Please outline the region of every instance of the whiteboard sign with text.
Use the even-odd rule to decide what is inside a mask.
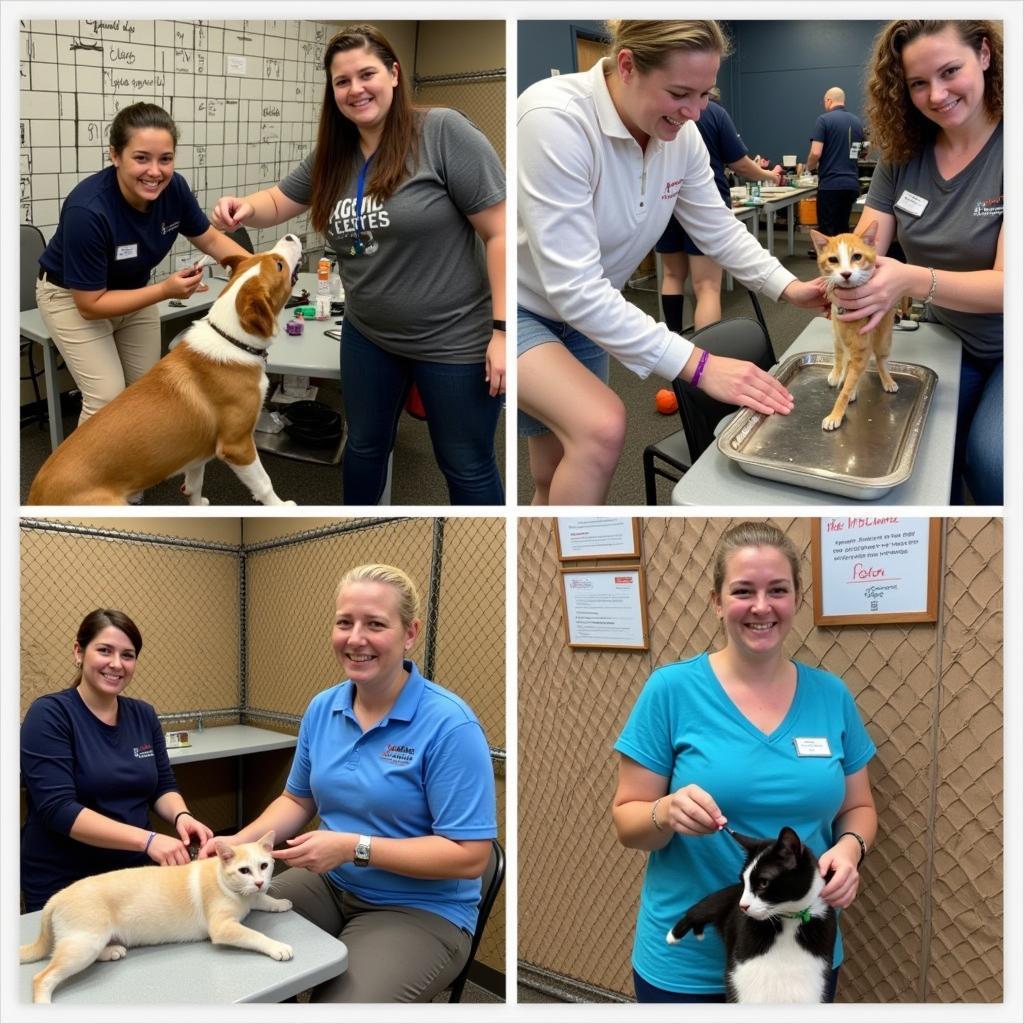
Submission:
[[[636,559],[640,557],[639,529],[637,520],[631,517],[561,517],[555,520],[555,539],[559,559],[563,561],[608,558],[629,558]]]
[[[629,650],[646,650],[648,646],[645,583],[643,569],[638,566],[591,569],[562,568],[562,602],[567,644],[571,647],[582,647]]]
[[[814,574],[814,624],[845,624],[869,622],[912,622],[935,621],[937,617],[940,532],[940,519],[843,515],[818,519],[812,530],[812,550]]]

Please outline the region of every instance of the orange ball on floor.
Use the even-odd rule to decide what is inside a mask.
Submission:
[[[660,389],[655,396],[655,406],[657,411],[664,415],[670,415],[678,412],[678,404],[674,392],[670,389]]]

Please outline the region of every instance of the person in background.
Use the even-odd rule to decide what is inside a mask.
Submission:
[[[858,160],[865,145],[864,125],[859,117],[846,109],[844,91],[837,86],[827,89],[823,99],[825,113],[817,118],[812,134],[806,167],[808,173],[818,173],[818,188],[816,197],[818,230],[829,237],[850,231],[850,217],[853,206],[859,195]],[[808,255],[817,258],[816,250],[808,250]]]
[[[206,844],[213,831],[192,816],[177,788],[166,750],[163,729],[151,704],[122,695],[132,680],[143,642],[138,628],[124,612],[114,609],[95,609],[81,620],[73,646],[77,675],[69,688],[37,698],[28,709],[21,727],[21,778],[27,794],[27,815],[21,834],[21,886],[27,912],[41,909],[50,896],[79,879],[107,871],[148,864],[187,864],[190,843]],[[150,829],[150,807],[177,831],[174,837]]]
[[[722,267],[700,250],[677,219],[673,218],[654,248],[662,256],[661,302],[665,325],[676,334],[683,330],[683,300],[686,278],[691,277],[695,306],[693,327],[697,330],[721,319]],[[710,91],[710,101],[695,123],[708,152],[715,183],[726,207],[732,208],[730,188],[725,173],[725,166],[747,180],[782,184],[783,176],[763,167],[748,155],[747,148],[726,109],[721,104],[717,87]]]
[[[418,595],[410,578],[395,566],[372,564],[349,569],[338,584],[331,645],[347,679],[313,697],[303,716],[295,756],[283,793],[228,842],[249,842],[272,830],[286,846],[273,854],[290,869],[274,876],[273,895],[291,900],[297,912],[344,942],[350,955],[345,973],[314,988],[312,1002],[428,1002],[454,979],[467,961],[484,872],[497,831],[494,779],[487,739],[473,711],[455,694],[424,678],[407,655],[419,636]],[[314,817],[320,819],[317,829],[302,831]],[[200,856],[213,854],[212,841]]]
[[[621,400],[607,385],[610,353],[639,376],[681,377],[718,399],[766,413],[789,413],[793,398],[777,380],[752,363],[714,355],[693,345],[628,301],[620,291],[675,215],[706,255],[757,292],[810,309],[824,310],[823,289],[818,281],[800,282],[762,247],[722,203],[697,126],[729,44],[716,21],[610,21],[611,53],[585,74],[562,75],[537,82],[523,92],[518,102],[518,392],[521,435],[527,436],[535,504],[603,504],[625,441],[626,410]]]
[[[725,1002],[725,947],[714,928],[706,930],[704,939],[670,946],[664,938],[683,910],[708,894],[737,882],[744,858],[737,844],[721,829],[726,825],[749,837],[773,837],[789,825],[817,855],[821,877],[834,873],[819,894],[831,907],[848,908],[858,894],[861,861],[874,844],[878,823],[867,767],[876,750],[845,683],[831,673],[790,660],[783,649],[800,601],[800,557],[791,540],[771,523],[745,521],[724,532],[714,555],[711,600],[725,636],[720,648],[657,669],[644,686],[614,748],[621,755],[611,817],[622,846],[648,852],[632,955],[634,983],[638,1002]],[[794,737],[822,737],[828,756],[804,757]],[[843,955],[842,936],[838,933],[827,1000],[833,1001]]]
[[[892,21],[877,36],[869,70],[867,113],[879,159],[856,231],[860,235],[873,223],[878,224],[876,272],[865,285],[843,292],[844,320],[869,319],[864,330],[870,330],[907,295],[924,301],[928,319],[949,328],[962,342],[958,413],[950,503],[963,503],[966,487],[977,504],[1000,505],[1003,500],[1003,362],[1004,244],[1003,221],[1003,38],[998,21]],[[903,247],[906,263],[885,256],[894,239]]]
[[[310,222],[337,256],[346,299],[340,354],[341,381],[348,433],[342,464],[343,503],[375,506],[383,494],[401,412],[413,383],[421,396],[436,460],[445,477],[452,505],[501,505],[505,495],[493,447],[505,389],[505,172],[495,151],[481,131],[456,109],[414,109],[409,92],[410,73],[400,67],[394,48],[374,26],[358,25],[344,28],[329,41],[322,61],[326,82],[315,149],[277,185],[244,198],[223,196],[212,211],[213,222],[230,229],[246,223],[260,228],[278,224],[310,210]]]
[[[41,318],[82,395],[81,424],[158,362],[161,341],[158,302],[190,297],[203,281],[202,271],[193,266],[176,271],[157,283],[149,283],[153,270],[165,259],[179,235],[185,235],[193,246],[221,262],[227,255],[248,253],[211,224],[198,205],[185,179],[174,170],[178,129],[170,116],[157,105],[141,102],[121,108],[110,125],[109,166],[80,182],[64,200],[55,233],[41,256],[36,295]]]

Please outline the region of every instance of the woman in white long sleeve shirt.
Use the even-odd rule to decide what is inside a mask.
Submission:
[[[767,413],[789,413],[793,399],[779,382],[750,363],[709,355],[629,303],[620,291],[674,214],[709,256],[758,293],[809,308],[823,309],[822,291],[816,282],[800,282],[771,257],[722,204],[696,125],[728,46],[716,22],[612,21],[612,55],[589,71],[540,81],[523,92],[518,106],[518,386],[521,434],[528,435],[535,504],[603,504],[625,437],[625,407],[607,386],[609,353],[642,378],[653,372],[669,379],[679,376],[719,399]]]

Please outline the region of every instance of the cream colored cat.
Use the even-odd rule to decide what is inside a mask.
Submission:
[[[290,960],[292,948],[239,923],[253,909],[280,913],[291,909],[291,901],[267,896],[273,870],[274,832],[269,832],[255,842],[233,846],[216,841],[217,857],[178,866],[151,866],[119,870],[79,880],[52,896],[42,910],[40,935],[35,942],[20,947],[20,963],[36,962],[53,952],[49,965],[33,978],[33,1002],[49,1003],[56,985],[95,962],[122,959],[128,947],[209,939],[214,943],[254,950],[278,960]]]
[[[891,351],[894,316],[887,314],[871,332],[861,335],[859,331],[867,318],[856,321],[839,321],[838,314],[843,312],[841,296],[835,289],[855,288],[867,281],[874,271],[876,253],[873,246],[877,231],[877,222],[873,222],[861,237],[848,232],[830,238],[814,230],[809,233],[817,253],[818,266],[827,283],[827,295],[832,302],[832,320],[834,340],[834,367],[826,380],[831,387],[842,385],[831,412],[822,421],[823,430],[834,430],[841,425],[848,403],[857,400],[857,387],[873,352],[884,391],[891,392],[898,391],[898,386],[889,373],[885,363]]]

